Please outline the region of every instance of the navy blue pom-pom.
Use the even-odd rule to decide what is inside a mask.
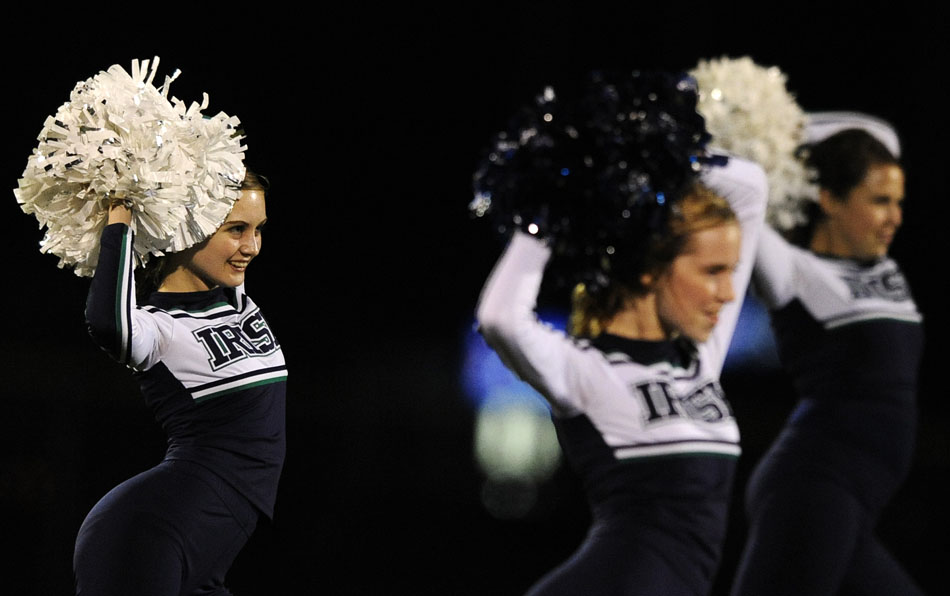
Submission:
[[[474,198],[469,207],[473,215],[489,218],[503,234],[517,227],[551,240],[555,255],[550,272],[566,285],[584,281],[593,292],[615,281],[622,282],[640,274],[646,244],[665,224],[670,208],[696,181],[709,139],[702,116],[696,111],[697,91],[693,78],[681,73],[636,71],[620,75],[593,71],[576,99],[562,99],[549,87],[516,113],[505,130],[495,135],[473,178]]]

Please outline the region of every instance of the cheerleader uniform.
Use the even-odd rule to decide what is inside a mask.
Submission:
[[[733,590],[733,595],[816,595],[851,594],[911,596],[922,593],[872,533],[880,512],[907,475],[913,455],[916,426],[916,388],[923,343],[922,320],[898,265],[891,258],[863,261],[823,256],[792,246],[773,230],[765,229],[756,257],[755,284],[770,309],[780,356],[800,398],[780,435],[758,464],[747,487],[746,502],[750,531]]]
[[[632,340],[606,334],[591,341],[572,338],[539,322],[533,311],[550,250],[541,240],[516,232],[484,288],[477,312],[481,332],[508,367],[539,391],[550,404],[559,439],[572,469],[581,477],[592,514],[592,527],[577,553],[531,588],[531,596],[572,595],[616,595],[699,596],[708,594],[719,562],[736,460],[740,452],[738,428],[718,379],[741,306],[738,301],[726,305],[710,338],[699,346],[683,339],[663,341]],[[733,279],[736,296],[744,293],[751,271],[755,244],[764,216],[767,186],[761,167],[732,157],[726,166],[705,172],[703,182],[730,201],[742,227],[742,258]]]
[[[163,462],[113,489],[92,508],[78,534],[74,559],[77,595],[229,595],[223,584],[225,573],[253,531],[260,515],[272,517],[285,451],[285,396],[287,372],[280,346],[254,302],[244,294],[243,286],[185,293],[153,293],[143,305],[135,305],[131,229],[124,224],[112,224],[104,229],[98,266],[87,298],[86,317],[91,335],[100,347],[133,370],[146,401],[169,438]]]

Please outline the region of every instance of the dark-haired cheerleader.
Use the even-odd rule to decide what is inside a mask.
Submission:
[[[771,229],[764,231],[756,259],[755,280],[770,309],[782,360],[800,398],[784,429],[757,467],[746,491],[750,531],[732,592],[735,596],[828,595],[842,594],[915,596],[922,592],[874,534],[879,513],[906,477],[913,454],[916,426],[916,390],[923,340],[921,319],[901,271],[886,253],[902,220],[905,175],[895,156],[871,134],[859,128],[835,133],[811,148],[809,160],[818,173],[821,203],[803,239],[804,249],[792,245]]]
[[[517,231],[484,287],[477,312],[481,332],[508,367],[533,386],[549,401],[559,438],[572,469],[581,477],[594,519],[587,538],[571,558],[544,577],[530,591],[531,596],[576,595],[704,596],[709,592],[719,561],[739,444],[737,426],[718,381],[751,271],[755,245],[764,218],[767,187],[762,169],[750,162],[731,158],[726,165],[707,167],[698,181],[678,186],[671,171],[653,167],[644,154],[661,149],[650,133],[662,128],[649,121],[650,91],[624,98],[624,87],[598,87],[605,101],[598,109],[605,122],[617,122],[617,113],[632,114],[629,105],[643,100],[643,122],[633,122],[627,144],[599,154],[598,134],[613,128],[571,123],[563,139],[583,146],[580,163],[592,164],[586,180],[608,180],[618,169],[630,186],[621,185],[615,219],[610,219],[611,185],[601,184],[589,195],[582,187],[576,197],[607,218],[586,227],[576,213],[563,220],[558,212],[572,197],[559,204],[557,179],[539,217],[526,216],[532,205],[509,209],[530,232]],[[588,271],[576,271],[577,279],[594,280],[576,288],[570,336],[539,323],[533,309],[549,259],[585,253],[582,244],[602,241],[607,244]],[[543,157],[505,180],[503,176],[476,196],[503,199],[507,180],[538,182],[552,143],[542,138],[537,149]],[[571,155],[560,154],[552,160],[556,175],[562,175]],[[679,153],[680,166],[692,172],[695,154]],[[518,151],[532,151],[522,143],[504,157],[514,165]],[[609,229],[608,235],[579,235],[577,231]],[[663,137],[677,124],[667,115]],[[686,102],[690,101],[689,86],[679,85]]]

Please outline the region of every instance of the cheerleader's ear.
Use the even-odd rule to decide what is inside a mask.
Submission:
[[[648,290],[651,290],[657,278],[651,273],[643,273],[640,277],[640,283],[642,287]]]
[[[819,204],[823,213],[827,217],[831,217],[837,211],[838,211],[844,202],[842,199],[833,194],[830,190],[823,188],[819,189]]]

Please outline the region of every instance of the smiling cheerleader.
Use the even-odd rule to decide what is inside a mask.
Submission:
[[[79,530],[73,558],[78,596],[148,596],[225,595],[224,576],[262,517],[272,516],[285,452],[284,421],[287,370],[280,346],[256,304],[244,292],[245,271],[261,249],[261,228],[266,220],[266,181],[245,169],[236,118],[226,116],[202,117],[199,106],[167,101],[169,78],[160,90],[151,85],[158,59],[151,70],[134,62],[132,76],[117,66],[77,85],[70,99],[46,124],[16,193],[24,211],[35,214],[47,231],[42,250],[60,256],[60,266],[73,267],[78,275],[93,275],[85,314],[92,338],[108,354],[133,371],[147,403],[167,435],[167,451],[161,463],[115,487],[92,508]],[[145,275],[140,269],[140,300],[136,295],[136,266],[148,261]]]

